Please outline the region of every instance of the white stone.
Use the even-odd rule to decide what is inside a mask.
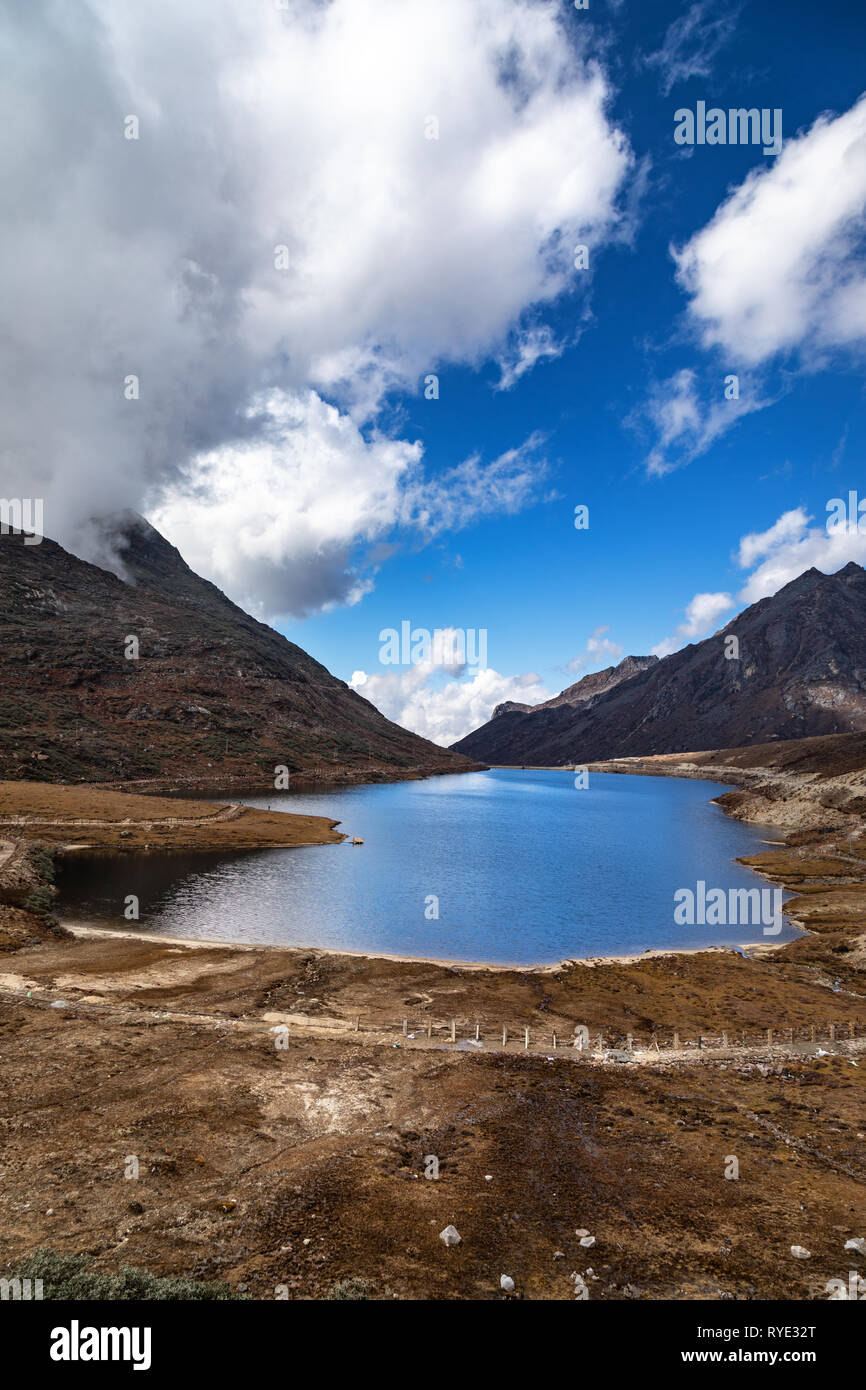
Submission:
[[[803,1247],[798,1245],[792,1245],[790,1248],[790,1252],[793,1257],[800,1259],[806,1259],[811,1258],[811,1253]]]
[[[500,1288],[504,1291],[509,1293],[514,1291],[515,1286],[514,1281],[510,1276],[503,1274],[500,1278]]]
[[[459,1244],[462,1239],[455,1227],[451,1223],[440,1232],[439,1238],[449,1247]]]

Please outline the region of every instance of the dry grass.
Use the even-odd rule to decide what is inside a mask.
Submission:
[[[337,822],[321,817],[264,811],[243,807],[233,819],[217,819],[229,810],[229,804],[131,794],[82,786],[60,786],[44,783],[0,781],[0,835],[31,839],[54,845],[85,844],[111,849],[238,849],[336,843],[344,838],[333,829]],[[24,826],[14,823],[23,816]]]

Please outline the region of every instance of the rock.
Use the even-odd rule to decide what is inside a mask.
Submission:
[[[587,1236],[590,1234],[588,1230],[584,1228],[580,1228],[575,1230],[575,1234],[578,1238],[582,1238]]]
[[[844,1249],[847,1251],[855,1251],[866,1258],[866,1240],[861,1237],[851,1239],[845,1242]]]
[[[440,1232],[439,1238],[448,1246],[454,1246],[461,1243],[462,1238],[454,1226],[450,1224]]]
[[[564,1259],[565,1255],[563,1251],[559,1250],[556,1250],[553,1255],[553,1259],[556,1260]]]
[[[803,1247],[798,1245],[792,1245],[790,1248],[790,1252],[792,1256],[798,1259],[806,1259],[811,1258],[811,1253]]]
[[[580,1243],[581,1247],[588,1249],[593,1247],[596,1242],[596,1238],[590,1235],[586,1235],[580,1239]]]
[[[505,1292],[510,1293],[514,1291],[515,1286],[514,1281],[510,1276],[503,1274],[500,1278],[500,1288]]]

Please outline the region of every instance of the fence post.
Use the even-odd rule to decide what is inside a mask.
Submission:
[[[451,1021],[451,1041],[454,1042],[456,1041],[456,1020],[452,1018]]]
[[[836,1026],[833,1022],[829,1025],[830,1037],[831,1042],[836,1042]]]
[[[360,1029],[360,1016],[356,1016],[355,1021],[355,1026],[354,1031],[357,1033]]]
[[[502,1045],[504,1048],[507,1044],[507,1029],[506,1025],[503,1025],[502,1030]]]
[[[525,1028],[525,1040],[524,1045],[525,1049],[529,1049],[530,1035],[530,1030],[527,1028]]]
[[[557,1044],[556,1033],[554,1032],[552,1036],[553,1038],[552,1044],[553,1050],[556,1050]]]
[[[727,1049],[728,1045],[728,1036],[726,1031],[722,1031],[722,1047]]]
[[[632,1034],[628,1033],[626,1036],[626,1049],[629,1053],[633,1051],[633,1041]]]
[[[672,1045],[674,1050],[679,1050],[680,1045],[679,1040],[679,1035],[677,1031],[673,1031],[673,1041]]]
[[[476,1041],[480,1040],[480,1024],[476,1021],[475,1033],[475,1037]]]
[[[404,1018],[402,1021],[402,1034],[406,1035],[408,1031],[408,1020]]]
[[[432,1034],[432,1022],[428,1020],[427,1029],[427,1038],[431,1040]]]
[[[855,1033],[855,1026],[853,1021],[849,1021],[849,1037],[854,1039]]]
[[[773,1032],[772,1028],[767,1028],[767,1045],[771,1048],[773,1044]]]

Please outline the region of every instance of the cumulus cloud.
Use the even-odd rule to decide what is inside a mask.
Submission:
[[[503,353],[518,324],[574,283],[573,245],[616,232],[618,199],[632,164],[627,142],[608,116],[609,91],[603,70],[570,44],[555,0],[311,0],[245,5],[233,0],[152,0],[144,7],[89,0],[72,7],[34,0],[2,11],[0,42],[16,56],[0,96],[0,170],[9,213],[0,232],[0,281],[6,309],[0,359],[4,488],[45,497],[47,532],[74,545],[88,516],[132,506],[163,522],[176,542],[214,526],[213,541],[198,541],[209,575],[239,596],[261,592],[282,611],[299,611],[360,592],[349,550],[418,508],[417,444],[376,434],[376,418],[388,391],[416,391],[424,374],[449,362],[476,366]],[[319,499],[309,490],[315,450],[322,446]],[[471,468],[456,462],[452,485],[472,489]],[[527,339],[511,370],[547,345]],[[356,466],[361,472],[359,501],[343,494]],[[128,376],[139,378],[138,400],[123,394]],[[296,485],[306,510],[291,507]]]
[[[677,17],[667,28],[661,47],[644,58],[645,66],[658,69],[661,90],[666,97],[674,86],[695,77],[709,78],[717,56],[734,35],[740,11],[737,5],[720,14],[713,0],[698,0],[685,13]]]
[[[397,525],[423,541],[470,525],[482,515],[516,512],[534,499],[547,470],[538,435],[486,464],[477,455],[432,480],[422,476],[422,443],[391,439],[374,432],[367,438],[350,417],[311,391],[290,397],[279,392],[253,406],[268,419],[268,428],[251,440],[195,456],[152,515],[154,524],[172,538],[194,570],[219,577],[222,584],[247,610],[264,616],[285,615],[301,617],[339,602],[353,604],[370,590],[377,570],[392,550],[382,539]]]
[[[661,658],[678,650],[689,641],[707,636],[714,630],[719,618],[730,611],[735,605],[735,601],[730,594],[722,592],[702,592],[694,595],[686,606],[684,619],[677,627],[674,635],[665,639],[651,649],[651,654]]]
[[[591,666],[601,667],[606,664],[612,664],[619,661],[623,654],[623,646],[604,636],[610,629],[606,624],[595,629],[587,642],[586,648],[567,663],[567,669],[574,671],[584,670]]]
[[[537,674],[531,673],[506,677],[491,668],[478,669],[466,679],[442,679],[443,668],[432,661],[381,674],[357,671],[349,683],[393,721],[444,746],[448,746],[488,721],[498,703],[511,700],[532,705],[551,697]]]
[[[662,475],[702,455],[743,416],[771,405],[790,385],[778,370],[814,371],[826,366],[832,354],[859,360],[866,345],[866,265],[863,252],[866,229],[866,95],[844,115],[822,115],[805,134],[787,139],[779,156],[772,163],[762,160],[718,208],[710,222],[679,248],[672,248],[677,280],[688,296],[687,322],[711,357],[700,375],[693,366],[679,371],[652,390],[646,405],[632,415],[630,424],[650,427],[655,441],[645,462],[649,474]],[[739,398],[725,399],[721,383],[730,372],[739,375]],[[716,394],[705,383],[718,382]]]
[[[763,160],[719,208],[709,223],[675,253],[678,280],[690,297],[689,311],[705,347],[722,349],[739,362],[756,366],[781,353],[797,351],[804,364],[819,363],[822,350],[862,348],[866,334],[866,275],[863,264],[863,238],[866,227],[866,95],[844,115],[822,115],[804,135],[786,141],[781,154],[771,164]]]
[[[833,517],[830,512],[822,525],[812,525],[813,518],[800,506],[785,513],[764,532],[752,533],[742,538],[737,557],[739,565],[747,569],[754,568],[739,596],[744,603],[751,603],[774,594],[782,587],[813,567],[827,574],[834,573],[851,561],[866,566],[866,523],[861,519],[849,517],[848,524],[836,528],[826,523]],[[847,496],[839,501],[847,502]]]

